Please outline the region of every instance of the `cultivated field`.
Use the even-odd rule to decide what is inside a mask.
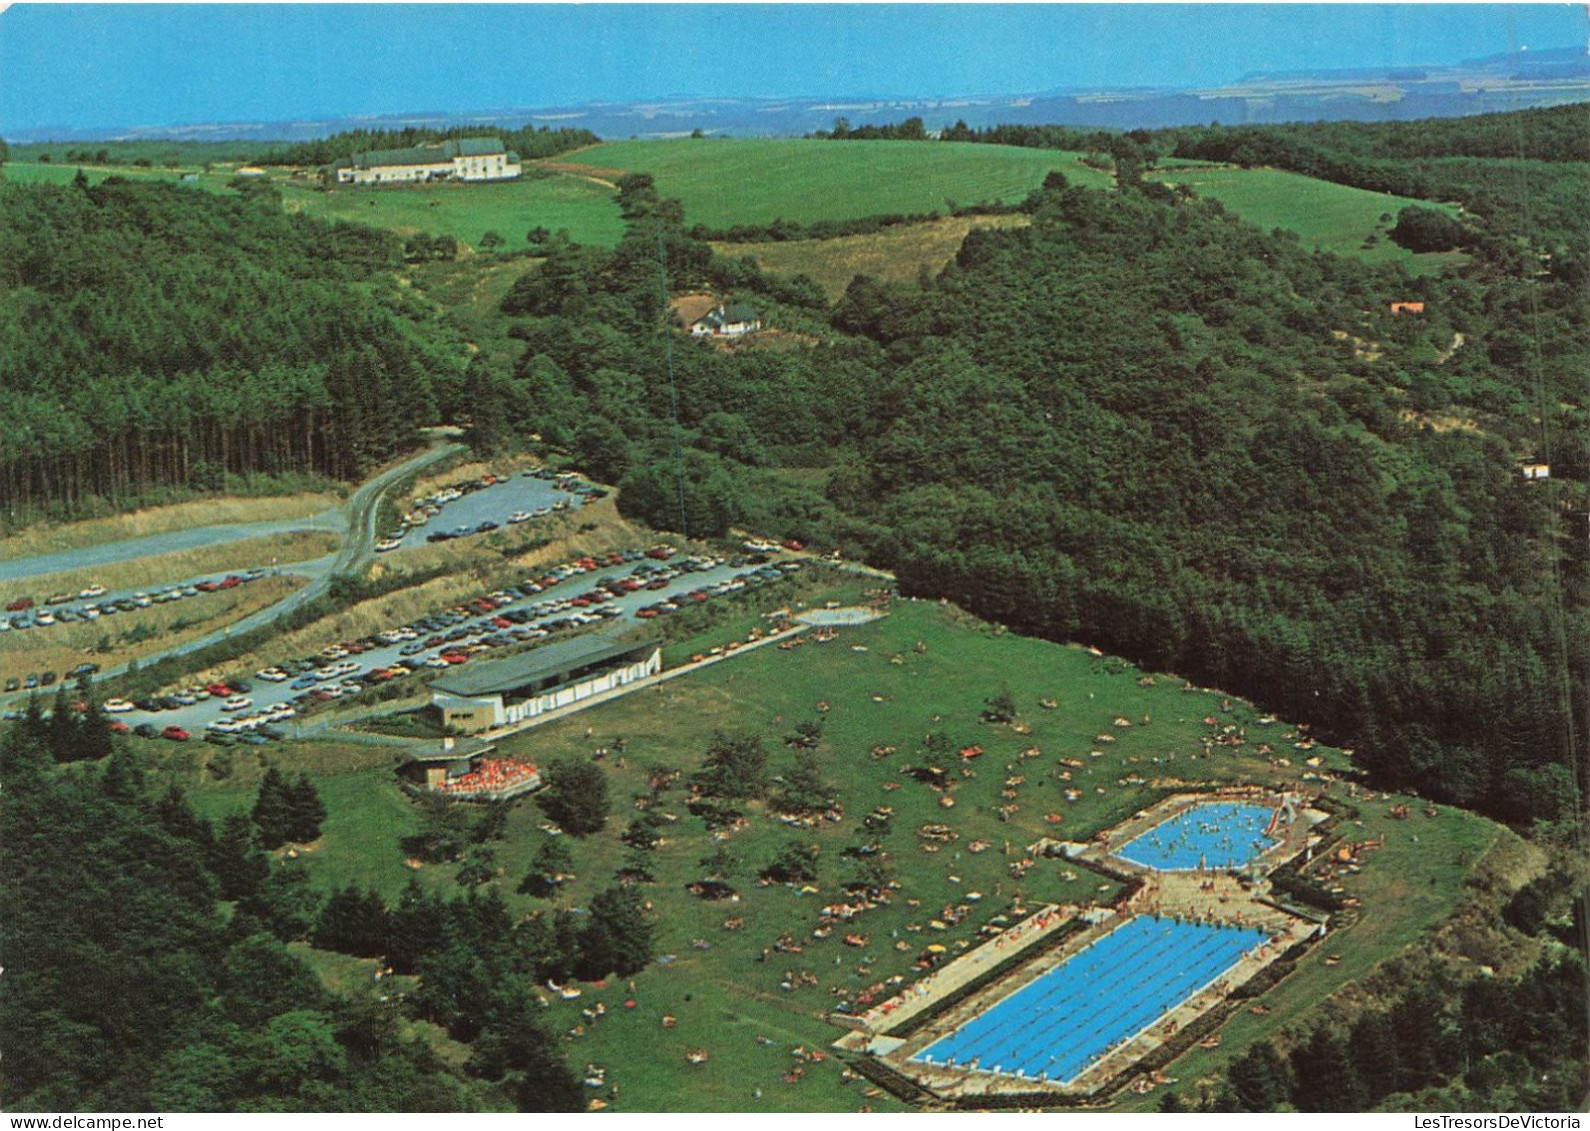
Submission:
[[[967,233],[975,227],[1023,227],[1031,222],[1027,215],[949,217],[924,223],[898,226],[876,234],[843,237],[829,240],[808,240],[756,243],[713,243],[714,249],[724,255],[753,257],[764,270],[788,276],[804,273],[818,280],[830,301],[837,301],[856,274],[865,274],[886,282],[913,282],[922,268],[936,275],[956,254]]]
[[[1349,763],[1339,750],[1293,748],[1303,736],[1283,723],[1261,724],[1247,705],[1085,651],[1003,634],[947,606],[905,601],[887,619],[790,650],[767,648],[512,738],[503,750],[542,763],[561,757],[583,758],[626,737],[627,759],[604,758],[613,810],[606,831],[572,844],[577,875],[556,902],[579,908],[627,858],[621,837],[658,767],[693,771],[718,728],[762,734],[774,775],[794,765],[781,739],[803,721],[822,721],[819,767],[844,805],[844,819],[809,829],[785,827],[761,801],[743,807],[750,824],[718,840],[686,808],[683,783],[663,788],[650,807],[664,815],[663,842],[650,854],[661,960],[625,984],[586,986],[577,1002],[549,1001],[549,1021],[570,1033],[599,1001],[607,1016],[571,1040],[570,1060],[606,1065],[629,1110],[893,1110],[894,1103],[857,1080],[845,1081],[833,1058],[798,1060],[793,1050],[823,1050],[839,1034],[820,1015],[911,969],[930,944],[956,954],[1015,902],[1112,900],[1119,889],[1084,870],[1046,860],[1014,876],[1024,846],[1044,835],[1083,840],[1176,788],[1163,780],[1287,785]],[[1296,974],[1259,999],[1268,1014],[1238,1014],[1221,1049],[1173,1067],[1173,1076],[1207,1070],[1425,935],[1459,899],[1466,875],[1498,831],[1482,819],[1443,809],[1438,817],[1393,821],[1384,812],[1394,798],[1359,801],[1364,825],[1350,836],[1387,840],[1345,884],[1364,904],[1362,919],[1317,948]],[[391,747],[310,744],[270,750],[283,769],[346,767],[318,783],[331,814],[307,864],[317,886],[374,885],[391,900],[412,874],[439,891],[457,893],[452,865],[405,869],[397,839],[419,829],[419,811],[395,787]],[[516,914],[551,906],[514,891],[545,834],[537,806],[521,801],[495,851],[502,877],[496,886]],[[879,863],[898,885],[889,899],[822,940],[812,937],[821,906],[844,900],[843,886]],[[212,816],[251,804],[260,769],[240,758],[228,781],[205,784],[192,763],[184,780],[201,785],[195,803]],[[779,848],[791,841],[818,845],[818,879],[805,887],[758,884],[757,874]],[[708,874],[701,860],[722,849],[718,867],[738,893],[735,901],[702,902],[683,889]],[[1027,733],[979,721],[986,698],[1009,690]],[[671,660],[742,635],[750,618],[670,649]],[[953,806],[906,770],[944,769]],[[1227,725],[1247,728],[1248,746],[1204,746]],[[946,824],[957,839],[936,845],[917,836],[923,824]],[[894,810],[885,828],[867,830],[862,819],[880,804]],[[872,845],[883,855],[850,859],[842,851]],[[957,751],[974,744],[986,753],[965,763]],[[197,755],[154,744],[165,760]],[[707,1051],[704,1064],[687,1063],[687,1051]]]
[[[1197,194],[1220,201],[1229,211],[1266,230],[1277,228],[1297,233],[1305,245],[1339,254],[1356,256],[1370,263],[1396,262],[1417,274],[1433,274],[1465,258],[1457,253],[1414,254],[1391,242],[1386,233],[1395,225],[1397,211],[1412,204],[1454,215],[1458,212],[1453,206],[1369,191],[1275,169],[1200,166],[1167,170],[1153,177],[1163,183],[1187,186]],[[1374,237],[1375,243],[1366,247],[1367,238]]]
[[[477,249],[485,232],[494,231],[504,238],[503,250],[516,251],[527,249],[526,234],[533,228],[544,227],[553,233],[566,228],[574,242],[605,247],[616,245],[624,230],[612,189],[581,176],[529,176],[513,182],[490,184],[395,185],[376,188],[335,187],[323,191],[290,181],[279,181],[286,209],[389,229],[404,235],[420,232],[455,236],[461,243]]]
[[[727,139],[609,142],[560,158],[560,168],[583,167],[598,176],[611,177],[624,170],[651,173],[662,196],[682,200],[687,224],[703,223],[712,227],[767,223],[779,218],[804,223],[895,213],[945,213],[947,200],[961,205],[996,201],[1018,203],[1055,168],[1074,183],[1088,187],[1107,187],[1109,175],[1079,163],[1078,154],[968,143],[856,141],[839,142],[789,139],[725,140]]]

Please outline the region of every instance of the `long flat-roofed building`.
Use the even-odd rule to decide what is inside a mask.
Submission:
[[[470,182],[505,180],[520,177],[522,170],[519,155],[506,150],[499,138],[478,137],[457,139],[398,150],[370,151],[354,155],[352,159],[336,166],[337,182],[343,184],[388,184],[451,180]]]
[[[661,671],[661,649],[658,641],[619,641],[599,634],[544,646],[505,660],[484,663],[450,672],[430,684],[433,705],[440,711],[443,725],[454,730],[471,733],[505,726],[564,708]]]

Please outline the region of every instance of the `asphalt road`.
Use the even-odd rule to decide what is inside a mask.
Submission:
[[[340,533],[345,526],[342,509],[333,508],[306,518],[201,527],[0,562],[0,582],[18,582],[33,577],[217,545],[235,541],[301,531],[326,531]]]
[[[287,597],[236,622],[191,641],[143,658],[140,663],[146,665],[166,657],[186,654],[275,621],[325,593],[334,575],[363,569],[374,557],[375,526],[382,496],[399,481],[463,449],[459,443],[440,443],[362,484],[338,512],[327,512],[341,517],[340,530],[346,534],[336,554],[282,568],[281,572],[311,577],[310,583]],[[302,524],[261,523],[228,525],[174,533],[186,535],[215,532],[212,541],[197,541],[196,545],[216,544],[241,538],[258,536],[258,528],[272,526],[301,530]],[[93,548],[93,552],[143,546],[169,538],[168,534]],[[126,673],[126,664],[103,669],[97,678],[103,680]],[[87,563],[80,556],[86,551],[70,551],[66,556],[73,559],[61,568],[77,568]],[[0,697],[0,703],[9,706],[26,698],[27,691]],[[141,555],[129,553],[103,559],[114,561]],[[167,552],[171,546],[160,549],[144,549],[143,553]],[[18,560],[36,562],[41,558]]]

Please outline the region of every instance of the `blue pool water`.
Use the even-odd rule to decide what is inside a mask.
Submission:
[[[1262,930],[1199,925],[1138,915],[968,1023],[913,1055],[912,1060],[943,1064],[952,1058],[958,1067],[976,1066],[982,1070],[1065,1082],[1074,1078],[1111,1045],[1136,1035],[1168,1010],[1233,967],[1243,953],[1266,941]]]
[[[1158,870],[1226,869],[1244,866],[1262,854],[1272,843],[1264,834],[1274,813],[1272,808],[1245,803],[1206,802],[1195,805],[1121,846],[1115,854],[1125,860]]]

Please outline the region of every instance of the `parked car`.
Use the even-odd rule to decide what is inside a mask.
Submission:
[[[169,740],[176,741],[187,741],[190,737],[189,732],[180,726],[174,724],[166,726],[161,732],[161,736]]]
[[[11,601],[6,607],[6,611],[16,612],[26,610],[32,608],[34,604],[32,598],[24,596]]]

